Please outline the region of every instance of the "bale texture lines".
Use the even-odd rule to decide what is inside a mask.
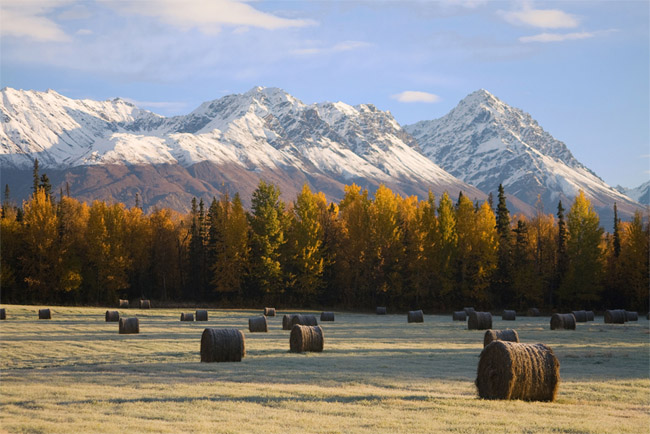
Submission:
[[[253,317],[249,318],[249,332],[268,332],[268,326],[266,316],[262,315],[261,316]]]
[[[322,352],[324,345],[323,329],[319,326],[308,326],[295,324],[291,330],[290,337],[290,351],[299,353],[306,352]]]
[[[49,309],[39,309],[38,314],[39,319],[51,319],[51,310]]]
[[[193,323],[194,319],[194,314],[192,313],[181,313],[180,320],[181,321],[185,322],[192,321]]]
[[[297,314],[295,315],[294,315],[291,321],[292,331],[294,325],[298,325],[317,326],[318,324],[317,318],[313,315],[307,315]]]
[[[468,322],[468,330],[486,330],[492,328],[492,317],[490,312],[479,312],[473,311],[469,313]]]
[[[551,330],[576,330],[576,317],[571,313],[563,314],[556,313],[552,315],[550,322],[550,326]]]
[[[320,318],[321,322],[325,322],[326,321],[331,322],[335,321],[335,316],[334,312],[322,312]]]
[[[579,311],[572,311],[573,316],[574,315],[576,322],[587,322],[588,320],[587,312],[585,310],[581,310]]]
[[[519,337],[517,331],[512,329],[498,330],[493,330],[489,329],[491,330],[487,330],[484,336],[484,347],[488,346],[492,341],[501,340],[499,341],[519,342]]]
[[[616,309],[614,310],[606,310],[604,316],[604,322],[606,323],[621,324],[625,323],[626,319],[626,314],[624,310],[620,309]]]
[[[208,311],[206,310],[196,310],[195,314],[196,318],[196,321],[208,321]]]
[[[269,307],[265,307],[264,310],[264,316],[276,316],[276,312],[275,308]]]
[[[129,301],[126,299],[119,299],[119,303],[118,307],[121,309],[124,309],[129,308]]]
[[[638,321],[638,312],[634,311],[625,311],[625,321]]]
[[[423,311],[421,310],[416,310],[414,311],[409,311],[407,315],[407,322],[410,323],[422,323],[423,321]]]
[[[105,314],[105,322],[118,322],[120,317],[118,311],[109,311],[107,310]]]
[[[285,330],[291,330],[292,326],[292,321],[295,314],[285,314],[284,316],[283,314],[282,325],[282,329]]]
[[[592,311],[586,311],[587,315],[587,321],[594,321],[595,319],[595,313]]]
[[[514,310],[504,310],[502,314],[502,320],[505,320],[512,321],[516,320],[516,311]]]
[[[245,339],[243,333],[237,329],[228,329],[206,328],[203,333],[201,339],[201,362],[240,362],[245,355]]]
[[[132,318],[119,318],[119,334],[139,334],[139,319],[136,317]]]

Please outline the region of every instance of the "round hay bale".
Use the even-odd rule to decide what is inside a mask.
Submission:
[[[276,316],[276,312],[275,308],[269,307],[265,307],[264,310],[264,316]]]
[[[118,322],[120,317],[119,316],[119,312],[117,311],[109,311],[107,310],[105,314],[105,321],[108,322]]]
[[[125,299],[119,299],[119,305],[118,305],[120,309],[124,309],[129,308],[129,301]]]
[[[196,310],[195,314],[196,318],[196,321],[208,321],[208,311],[206,310]]]
[[[481,351],[477,372],[476,385],[479,396],[484,399],[518,399],[528,401],[554,401],[560,380],[559,362],[551,348],[543,344],[532,344],[501,341],[493,341]]]
[[[532,317],[536,317],[540,316],[540,312],[538,308],[536,308],[532,307],[534,308],[529,308],[527,311],[527,316]]]
[[[194,321],[194,314],[192,313],[181,313],[180,320],[181,321]]]
[[[245,341],[244,334],[240,331],[236,329],[228,329],[206,328],[203,333],[201,339],[201,362],[240,362],[245,355]]]
[[[579,311],[572,311],[573,316],[574,315],[576,322],[587,322],[587,312],[583,310]]]
[[[119,334],[139,334],[139,319],[136,317],[132,318],[119,318]]]
[[[452,320],[455,321],[465,321],[467,318],[466,312],[464,310],[462,311],[457,311],[453,312],[452,316]]]
[[[491,329],[492,325],[492,318],[491,313],[487,312],[482,312],[470,311],[468,319],[468,330],[484,330]]]
[[[282,329],[285,330],[291,330],[293,317],[296,315],[292,314],[286,314],[284,315],[283,316],[282,325]]]
[[[379,315],[386,315],[387,313],[387,308],[385,307],[376,307],[376,314]]]
[[[151,304],[150,300],[141,300],[140,299],[139,304],[140,309],[149,309],[151,308]]]
[[[626,317],[625,311],[620,309],[614,310],[606,310],[604,316],[604,322],[607,323],[621,324],[625,323]]]
[[[328,321],[332,322],[335,321],[335,316],[334,312],[322,312],[320,318],[321,322]]]
[[[6,309],[4,308],[0,308],[0,320],[6,320]]]
[[[508,329],[503,330],[487,330],[484,336],[484,348],[490,343],[497,340],[513,342],[519,342],[519,338],[518,334],[516,330]]]
[[[550,322],[550,326],[551,330],[561,329],[570,330],[576,330],[576,321],[575,317],[572,313],[566,314],[560,314],[556,313],[552,315]]]
[[[594,321],[595,319],[595,315],[593,311],[586,311],[587,317],[587,321]]]
[[[470,313],[475,311],[476,310],[472,307],[464,307],[463,309],[468,317],[469,317]]]
[[[635,311],[625,311],[625,318],[626,322],[629,321],[638,321],[638,313]]]
[[[298,315],[294,315],[291,321],[291,330],[293,330],[293,326],[296,325],[318,326],[318,321],[314,315],[306,315],[296,314]]]
[[[249,318],[249,331],[252,332],[266,332],[268,331],[268,327],[266,317],[267,316],[261,316]]]
[[[418,323],[422,323],[423,321],[423,311],[421,310],[418,310],[414,311],[409,311],[407,315],[407,322],[410,323],[414,323],[412,322]]]
[[[50,309],[39,309],[38,314],[39,319],[51,319],[51,313]]]
[[[502,314],[502,320],[512,321],[516,320],[516,311],[514,310],[504,310]]]
[[[323,352],[324,340],[322,328],[319,326],[308,326],[295,324],[292,328],[290,335],[290,351],[299,353],[304,352]]]

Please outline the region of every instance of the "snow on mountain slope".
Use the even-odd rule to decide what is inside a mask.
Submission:
[[[626,188],[621,186],[617,186],[616,190],[642,204],[646,205],[650,205],[650,181],[648,181],[635,188]]]
[[[441,118],[405,126],[404,130],[410,133],[417,139],[423,153],[449,173],[486,192],[496,192],[499,184],[503,184],[507,195],[515,196],[533,207],[540,196],[546,212],[555,212],[559,200],[563,201],[566,209],[581,188],[585,192],[602,215],[608,215],[614,203],[628,216],[640,205],[609,186],[590,170],[575,159],[565,144],[555,139],[540,127],[530,115],[519,109],[509,106],[485,90],[479,90],[466,97],[446,115]]]

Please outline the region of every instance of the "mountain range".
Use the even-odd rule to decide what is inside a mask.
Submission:
[[[10,184],[13,199],[26,198],[30,192],[34,158],[38,158],[41,171],[47,173],[56,190],[67,183],[73,196],[86,200],[117,200],[133,206],[137,192],[145,209],[168,206],[185,212],[194,196],[208,200],[222,192],[239,192],[246,203],[261,178],[279,186],[286,201],[292,200],[305,182],[335,201],[342,199],[344,185],[354,183],[372,191],[382,183],[401,195],[425,196],[431,190],[438,198],[445,190],[454,198],[461,192],[481,202],[503,182],[512,212],[532,215],[540,197],[546,212],[554,212],[560,198],[567,209],[578,189],[584,190],[602,216],[610,214],[614,201],[624,218],[642,205],[604,182],[574,158],[566,146],[544,131],[528,114],[507,105],[483,89],[468,95],[445,117],[401,127],[390,113],[369,104],[353,106],[341,102],[306,104],[280,89],[256,87],[245,93],[206,102],[186,116],[164,117],[140,108],[120,98],[105,101],[73,100],[51,90],[43,92],[3,88],[1,94],[0,166],[4,183]]]

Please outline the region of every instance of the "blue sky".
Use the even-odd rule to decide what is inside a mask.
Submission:
[[[650,179],[650,33],[650,3],[646,1],[487,1],[483,0],[399,1],[298,1],[82,0],[1,0],[0,5],[0,82],[2,86],[40,90],[51,88],[71,98],[105,99],[120,96],[162,115],[187,114],[204,101],[246,91],[255,86],[281,87],[306,103],[337,100],[351,104],[372,103],[382,110],[389,110],[402,125],[443,116],[470,92],[483,87],[509,104],[529,112],[550,134],[565,142],[576,157],[610,184],[634,187]]]

